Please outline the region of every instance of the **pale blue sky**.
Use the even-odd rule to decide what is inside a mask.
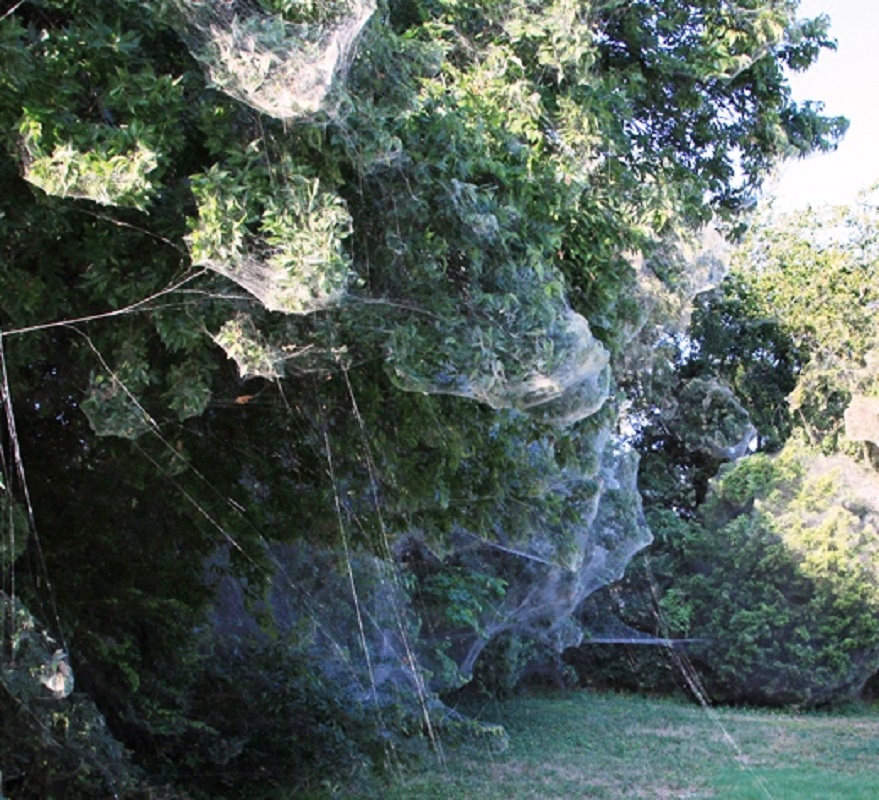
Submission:
[[[847,116],[851,123],[849,132],[836,152],[787,163],[780,168],[777,184],[769,187],[775,211],[787,211],[811,205],[848,203],[854,200],[859,190],[879,181],[879,2],[875,0],[802,0],[799,17],[813,17],[825,12],[831,19],[831,33],[838,41],[837,52],[823,52],[816,64],[806,73],[792,75],[791,80],[795,100],[824,100],[826,114]]]

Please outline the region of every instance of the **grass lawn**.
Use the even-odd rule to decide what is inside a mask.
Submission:
[[[510,735],[510,748],[502,754],[475,747],[447,748],[444,764],[435,759],[399,768],[390,783],[377,794],[343,790],[322,797],[378,797],[385,800],[592,800],[667,800],[671,798],[715,798],[723,800],[873,800],[879,799],[879,708],[866,706],[843,714],[817,713],[795,714],[733,709],[707,710],[685,702],[581,691],[525,697],[465,710],[486,721],[502,723]]]

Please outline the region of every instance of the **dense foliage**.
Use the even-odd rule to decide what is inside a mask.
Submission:
[[[0,200],[4,540],[0,550],[4,596],[27,604],[70,656],[78,681],[150,780],[199,796],[266,794],[323,773],[330,763],[379,764],[394,731],[433,731],[450,717],[434,694],[468,682],[484,649],[525,641],[557,651],[583,636],[571,614],[583,599],[615,577],[649,536],[635,487],[636,460],[613,431],[624,386],[649,418],[650,395],[643,380],[671,309],[684,307],[692,290],[688,241],[710,219],[733,227],[777,159],[833,147],[846,125],[790,98],[783,69],[806,69],[829,42],[826,20],[795,20],[796,2],[633,2],[390,0],[380,3],[239,3],[25,0],[0,17],[0,172],[6,190]],[[705,470],[736,445],[747,420],[727,388],[695,374],[682,396],[693,410],[708,403],[723,434],[704,446]],[[15,798],[63,783],[70,765],[35,750],[16,754],[2,788]],[[12,628],[3,622],[4,671],[17,653]],[[693,445],[686,420],[671,437]]]
[[[708,460],[682,434],[674,418],[644,433],[642,476],[651,527],[656,537],[649,562],[630,570],[625,582],[608,594],[603,607],[615,607],[627,622],[650,633],[697,639],[687,651],[704,673],[710,696],[717,700],[812,705],[853,697],[877,670],[874,550],[878,545],[876,519],[877,367],[875,207],[868,194],[857,206],[809,212],[756,225],[735,254],[732,272],[720,288],[703,296],[696,305],[688,349],[671,375],[679,405],[696,376],[716,375],[726,380],[757,429],[751,454],[711,480],[724,458]],[[667,657],[643,652],[633,655],[638,671],[615,670],[605,654],[571,656],[584,679],[660,688],[685,684]],[[698,434],[700,425],[686,424],[686,435]],[[692,491],[697,477],[703,484],[700,498]],[[596,597],[585,613],[596,614]],[[705,405],[697,415],[709,417]]]
[[[753,455],[720,474],[697,523],[683,524],[671,544],[679,560],[673,591],[664,600],[674,614],[674,634],[699,638],[706,643],[693,648],[694,659],[705,667],[703,675],[714,700],[808,706],[856,694],[879,666],[879,623],[875,567],[879,536],[875,503],[877,478],[842,457],[831,459],[816,456],[804,448],[790,443],[777,459]]]
[[[843,449],[844,412],[854,394],[875,394],[875,376],[868,367],[870,353],[877,345],[875,308],[877,303],[879,253],[876,248],[876,207],[867,195],[862,202],[850,208],[812,210],[755,227],[739,248],[731,275],[720,292],[705,297],[694,320],[694,336],[699,343],[698,353],[687,368],[712,371],[724,377],[734,388],[763,433],[763,449],[776,450],[794,428],[801,429],[810,441],[828,453]]]

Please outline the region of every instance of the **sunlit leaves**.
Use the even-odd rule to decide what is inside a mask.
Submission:
[[[268,379],[276,379],[284,375],[284,360],[282,351],[271,347],[255,326],[250,316],[245,314],[240,314],[235,318],[227,321],[213,337],[215,343],[225,351],[228,357],[234,360],[238,366],[239,374],[243,379],[256,376]]]
[[[340,196],[325,189],[318,180],[285,169],[267,170],[258,161],[259,144],[253,143],[250,148],[255,159],[237,174],[215,165],[204,174],[192,177],[193,190],[198,206],[198,218],[190,221],[189,246],[193,263],[206,267],[234,281],[253,295],[269,310],[300,314],[339,302],[348,285],[350,264],[343,242],[351,232],[351,219]],[[268,191],[272,182],[277,182],[275,193]]]
[[[58,29],[37,31],[16,26],[16,20],[3,20],[4,31],[10,39],[9,56],[18,57],[17,78],[9,84],[1,107],[4,114],[18,117],[15,127],[19,133],[25,177],[48,193],[89,199],[102,204],[147,208],[170,161],[183,142],[179,124],[183,109],[183,88],[179,77],[157,73],[143,53],[140,33],[122,28],[110,9],[106,15],[83,16]],[[56,113],[58,106],[65,109],[63,116]]]
[[[862,365],[879,340],[874,306],[879,300],[879,260],[869,219],[875,220],[875,209],[867,205],[844,210],[811,211],[757,227],[738,253],[735,266],[739,296],[746,299],[751,325],[773,326],[777,329],[776,342],[787,341],[788,352],[797,354],[796,385],[791,388],[790,401],[796,423],[827,448],[836,449],[841,443],[838,438],[843,421],[842,414],[852,392],[858,390]]]
[[[41,124],[35,120],[26,118],[22,125],[23,141],[22,145],[26,154],[25,179],[49,194],[64,198],[83,198],[105,205],[131,206],[145,211],[154,189],[149,177],[158,165],[156,154],[138,142],[114,141],[115,136],[103,140],[99,133],[90,150],[84,151],[69,143],[57,144],[51,152],[45,152],[42,142]]]
[[[704,527],[694,531],[686,541],[676,543],[685,557],[682,566],[690,573],[677,580],[677,592],[688,595],[695,633],[713,639],[702,657],[719,698],[779,703],[820,704],[857,692],[879,663],[879,624],[875,621],[879,602],[879,579],[876,574],[879,539],[876,477],[840,455],[829,460],[793,441],[774,460],[763,456],[747,458],[719,476],[703,512]]]

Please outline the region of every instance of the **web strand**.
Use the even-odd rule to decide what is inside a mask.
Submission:
[[[45,583],[52,614],[57,632],[66,651],[68,648],[51,580],[48,571],[40,537],[38,532],[34,510],[26,476],[24,462],[21,452],[7,370],[6,358],[2,335],[0,335],[0,390],[14,465],[14,469],[25,504],[29,528],[29,533],[35,543],[41,574]],[[12,601],[13,607],[15,598],[14,566],[10,565],[13,581]],[[11,487],[7,487],[9,503],[12,503]],[[10,530],[14,532],[14,525],[10,524]],[[14,539],[12,552],[14,558]]]
[[[37,324],[15,329],[0,331],[0,339],[27,334],[62,327],[70,327],[80,324],[118,317],[144,310],[154,310],[150,308],[145,308],[155,300],[179,290],[186,285],[205,274],[207,270],[201,269],[186,276],[163,289],[143,299],[122,308],[101,313]]]
[[[390,538],[382,515],[378,487],[377,471],[369,444],[365,423],[359,409],[346,367],[342,361],[337,359],[345,380],[346,387],[361,435],[370,482],[373,503],[382,535],[383,554],[387,562],[392,565],[398,586],[401,585],[390,543]],[[406,652],[407,666],[414,682],[426,730],[441,764],[445,766],[445,757],[443,749],[432,722],[427,702],[427,692],[401,612],[394,602],[395,621]]]
[[[305,599],[307,612],[336,655],[343,662],[348,659],[344,646],[320,619],[315,598],[294,583],[282,561],[274,552],[271,544],[263,533],[251,524],[247,510],[232,498],[220,493],[211,481],[189,460],[179,453],[163,433],[158,423],[147,411],[133,392],[109,365],[106,359],[88,335],[74,328],[77,333],[84,338],[104,371],[114,380],[118,382],[122,390],[142,416],[148,425],[148,432],[158,441],[171,458],[184,465],[185,469],[195,478],[202,489],[228,508],[256,537],[273,570],[272,576],[281,579],[289,589]],[[171,485],[174,489],[213,529],[217,531],[228,546],[240,554],[251,567],[258,570],[265,569],[258,556],[253,553],[220,522],[194,493],[188,489],[163,465],[145,449],[135,442],[135,448]],[[357,680],[356,670],[351,669],[352,679]],[[286,399],[282,397],[288,410]]]
[[[25,0],[20,0],[16,3],[0,17],[0,21],[4,20],[16,12],[20,6],[24,4]]]
[[[673,663],[703,710],[720,732],[724,740],[737,757],[737,762],[741,769],[747,772],[763,795],[769,800],[776,800],[774,795],[765,781],[747,763],[745,754],[738,742],[723,723],[720,716],[710,703],[709,695],[692,661],[686,653],[673,646],[669,646],[668,650]],[[650,586],[653,613],[663,637],[667,640],[671,640],[671,631],[662,613],[657,581],[653,572],[649,554],[645,554],[644,558]]]

